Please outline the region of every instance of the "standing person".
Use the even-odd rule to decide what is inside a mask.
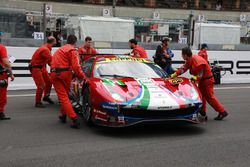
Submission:
[[[44,93],[43,101],[47,102],[50,104],[54,104],[54,103],[50,98],[50,93],[52,85],[51,81],[50,80],[49,74],[46,68],[46,64],[48,64],[50,65],[52,59],[51,52],[52,48],[56,43],[56,39],[52,36],[48,37],[48,38],[46,43],[36,50],[32,57],[29,67],[32,75],[32,77],[35,83],[37,88],[36,92],[35,103],[35,107],[39,108],[43,108],[45,107],[41,101],[42,99],[42,94]]]
[[[174,70],[173,71],[172,64],[172,58],[174,57],[174,53],[172,51],[169,47],[169,41],[171,41],[167,38],[166,38],[162,40],[162,44],[158,46],[155,54],[155,58],[154,59],[156,64],[157,64],[169,74],[172,74]]]
[[[9,120],[10,118],[11,117],[7,117],[4,113],[6,104],[7,104],[7,94],[8,78],[8,74],[7,74],[8,72],[12,82],[14,80],[14,76],[12,72],[12,68],[7,55],[7,51],[5,46],[1,44],[0,45],[0,72],[0,81],[1,79],[4,83],[5,84],[1,84],[0,89],[0,120]]]
[[[79,122],[78,117],[74,111],[68,96],[72,79],[72,70],[73,70],[75,74],[79,79],[83,80],[85,79],[85,75],[82,70],[79,64],[77,51],[75,48],[75,44],[76,46],[77,39],[75,35],[69,35],[67,39],[67,44],[66,44],[58,49],[55,53],[52,58],[51,67],[51,79],[58,97],[61,104],[61,114],[59,117],[62,123],[66,123],[66,117],[68,116],[72,121],[71,127],[76,129],[80,127],[80,123]]]
[[[201,45],[201,48],[199,52],[198,51],[198,55],[202,57],[208,62],[208,56],[207,51],[208,47],[206,43],[205,43]]]
[[[92,47],[92,38],[88,36],[85,38],[85,42],[78,50],[78,51],[80,58],[80,63],[82,63],[86,61],[93,56],[95,56],[95,54],[99,54],[98,53],[95,48]]]
[[[147,59],[148,57],[146,52],[145,49],[137,44],[137,40],[135,39],[130,39],[129,42],[129,46],[132,50],[131,55],[132,53],[132,57],[137,58],[145,58]]]
[[[182,56],[185,61],[185,63],[182,67],[178,69],[178,71],[171,75],[171,78],[174,78],[184,73],[188,70],[189,70],[192,75],[191,80],[199,81],[198,82],[199,89],[202,95],[202,99],[203,105],[200,112],[201,116],[206,120],[207,120],[206,111],[206,101],[218,112],[218,116],[213,119],[217,120],[221,120],[225,118],[228,114],[225,110],[221,103],[218,101],[214,94],[214,78],[209,65],[206,60],[201,57],[196,55],[192,55],[192,50],[188,47],[186,47],[182,49]]]

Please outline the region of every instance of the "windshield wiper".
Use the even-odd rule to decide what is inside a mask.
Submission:
[[[100,77],[107,77],[120,78],[133,78],[135,77],[121,75],[113,74],[114,75],[108,74],[101,74]]]

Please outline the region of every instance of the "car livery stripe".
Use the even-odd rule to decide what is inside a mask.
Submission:
[[[147,109],[156,110],[165,110],[176,109],[180,108],[179,102],[178,104],[175,99],[168,93],[159,87],[159,85],[155,83],[155,81],[149,78],[140,78],[142,79],[137,79],[138,83],[142,85],[143,87],[144,93],[143,97],[140,102],[141,104],[140,106]]]
[[[184,108],[186,107],[185,102],[183,99],[179,98],[176,94],[172,92],[168,89],[165,87],[161,85],[158,86],[167,93],[173,98],[175,99],[177,103],[179,103],[180,107],[181,108],[179,109]]]
[[[146,85],[144,85],[139,79],[139,83],[143,84],[142,85],[143,90],[144,94],[142,99],[141,102],[141,106],[143,109],[147,109],[149,105],[150,99],[150,94],[148,89]]]
[[[175,97],[177,101],[182,100],[184,102],[186,102],[186,104],[191,104],[196,102],[196,100],[192,100],[192,99],[185,97],[187,98],[184,98],[180,96],[173,92],[172,92],[167,88],[163,86],[161,86],[165,91],[170,92],[168,93],[175,96],[173,97]],[[185,108],[186,107],[185,104],[182,104],[182,107]]]

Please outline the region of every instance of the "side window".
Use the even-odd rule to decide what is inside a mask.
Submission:
[[[90,77],[92,69],[92,66],[94,62],[94,59],[92,58],[88,60],[82,65],[82,69],[86,76],[89,77]]]

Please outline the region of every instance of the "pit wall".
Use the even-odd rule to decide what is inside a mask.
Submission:
[[[225,71],[222,71],[222,84],[229,83],[250,83],[250,76],[249,78],[250,70],[250,51],[208,51],[209,59],[210,63],[213,62],[218,62],[223,67]],[[7,47],[8,55],[13,56],[17,59],[13,64],[13,71],[16,77],[14,82],[10,82],[9,87],[10,90],[31,89],[35,88],[34,82],[30,76],[30,73],[27,67],[32,55],[37,48],[33,47]],[[173,67],[176,68],[180,66],[183,62],[181,55],[181,50],[173,50],[175,56],[173,59]],[[127,53],[131,50],[125,49],[98,49],[98,53],[109,53],[118,54]],[[155,52],[154,50],[146,50],[151,59]],[[195,54],[199,51],[195,50],[193,51]],[[56,48],[51,52],[55,52]]]

